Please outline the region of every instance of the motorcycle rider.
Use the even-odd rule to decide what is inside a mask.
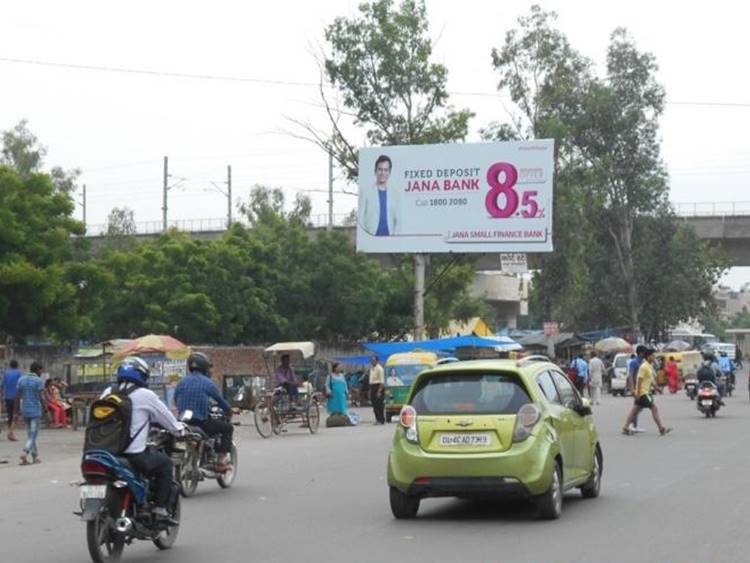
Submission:
[[[223,473],[228,470],[229,457],[231,452],[234,427],[231,423],[223,420],[217,420],[209,418],[209,399],[213,399],[230,419],[231,417],[231,406],[221,395],[220,391],[210,377],[210,370],[212,366],[207,356],[199,352],[195,352],[189,356],[187,365],[188,373],[179,383],[176,388],[174,398],[181,417],[186,410],[192,410],[192,417],[189,424],[199,427],[209,435],[221,434],[221,439],[215,449],[219,457],[216,470]]]
[[[147,449],[147,440],[152,422],[175,434],[184,433],[184,425],[176,419],[167,407],[152,390],[148,389],[150,370],[148,364],[142,359],[136,356],[124,358],[117,370],[117,383],[109,388],[102,394],[102,398],[117,390],[123,393],[128,392],[132,407],[131,425],[130,429],[131,443],[124,452],[124,456],[137,471],[145,477],[153,479],[155,507],[151,510],[156,519],[175,525],[179,523],[170,517],[167,509],[173,473],[173,465],[169,457],[163,452]],[[138,388],[129,393],[134,386]]]
[[[702,366],[698,370],[696,374],[699,388],[703,382],[710,382],[718,388],[719,392],[719,396],[718,400],[720,405],[724,406],[725,404],[722,399],[723,394],[719,384],[719,378],[721,372],[716,363],[712,354],[706,353],[703,357],[704,361]]]
[[[734,370],[735,372],[734,362],[728,357],[727,353],[722,351],[719,356],[718,361],[721,371],[727,378],[728,385],[734,385]]]

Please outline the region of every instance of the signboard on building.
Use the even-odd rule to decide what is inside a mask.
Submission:
[[[519,274],[523,274],[528,272],[527,257],[525,253],[500,253],[501,270],[506,273]]]
[[[552,230],[553,174],[553,139],[494,143],[480,143],[375,147],[359,149],[359,195],[357,233],[357,250],[369,253],[516,252],[547,252],[553,250]]]

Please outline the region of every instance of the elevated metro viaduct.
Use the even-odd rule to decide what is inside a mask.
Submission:
[[[678,220],[692,226],[700,239],[711,241],[724,249],[728,256],[732,266],[750,266],[750,213],[741,215],[703,215],[679,217]],[[188,232],[195,240],[213,240],[221,237],[225,230],[222,221],[178,221],[170,225],[178,230]],[[501,267],[497,254],[482,254],[476,262],[476,271],[497,270]],[[354,226],[335,226],[334,230],[343,232],[348,236],[353,246],[356,242],[356,231]],[[398,256],[389,254],[371,255],[386,267],[393,265]],[[138,240],[153,240],[161,234],[156,228],[151,231],[134,235]],[[91,234],[86,237],[92,242],[95,251],[107,237],[99,234]],[[538,267],[540,254],[528,254],[529,268]],[[311,227],[310,232],[314,235],[318,232],[325,230],[325,227]]]

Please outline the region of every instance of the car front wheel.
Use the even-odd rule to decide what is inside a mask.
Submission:
[[[410,519],[416,517],[420,504],[420,498],[415,496],[406,495],[394,487],[390,487],[389,495],[391,511],[394,517],[398,519]]]
[[[554,470],[550,487],[545,493],[536,498],[536,503],[538,512],[540,517],[544,519],[556,519],[560,517],[562,509],[562,499],[563,495],[562,482],[562,473],[559,462],[555,462]]]

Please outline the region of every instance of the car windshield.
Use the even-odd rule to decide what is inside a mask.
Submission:
[[[442,374],[426,378],[419,383],[412,398],[411,404],[419,414],[429,415],[452,414],[516,414],[522,405],[530,402],[529,396],[521,383],[513,375],[472,373],[457,373],[453,374]]]
[[[627,357],[623,356],[621,356],[616,358],[615,357],[615,361],[614,366],[617,368],[625,368],[627,364]]]
[[[410,364],[406,365],[396,365],[386,366],[386,386],[411,385],[418,374],[431,366],[424,364]],[[393,381],[393,377],[397,378],[397,380]]]

